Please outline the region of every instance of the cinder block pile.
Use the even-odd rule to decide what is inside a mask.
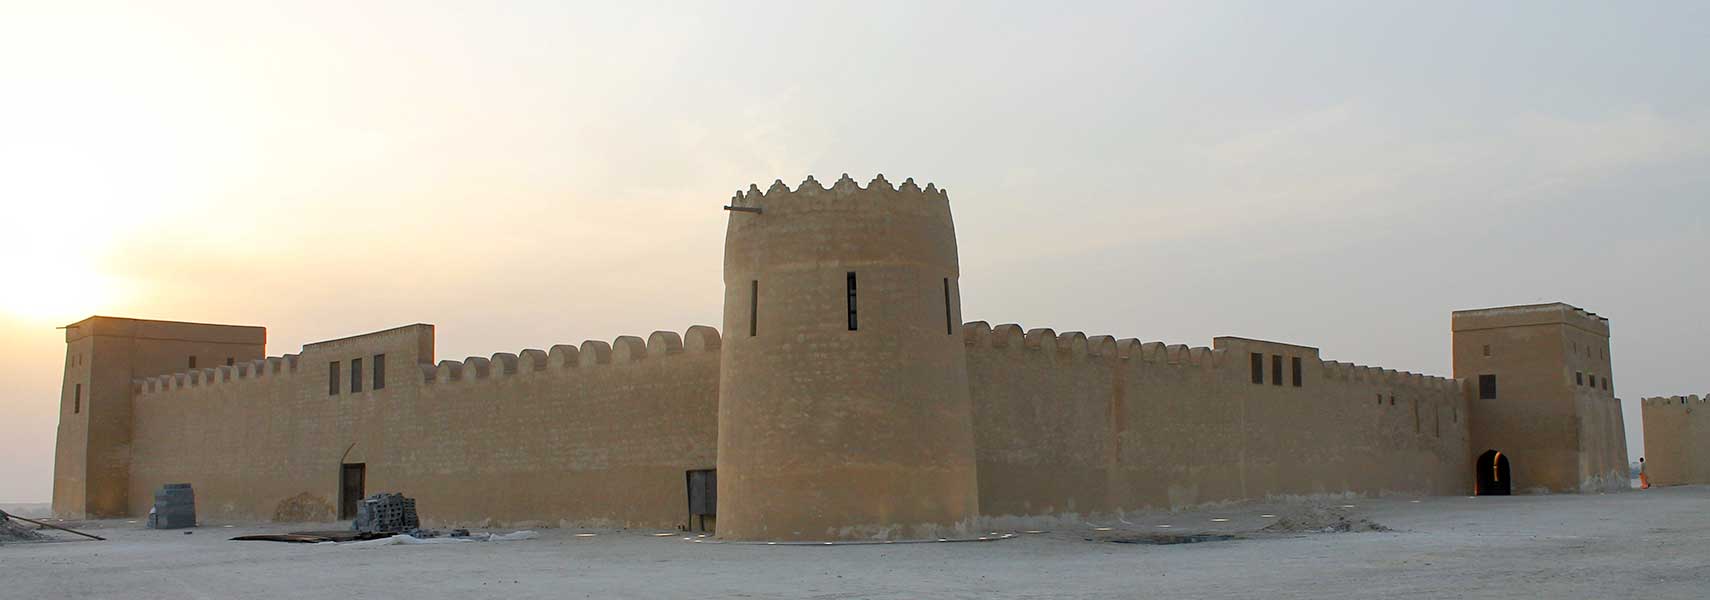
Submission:
[[[196,519],[194,494],[191,484],[187,483],[164,484],[154,495],[154,506],[148,520],[148,528],[167,529],[196,527]]]
[[[396,493],[380,493],[368,497],[358,503],[356,517],[353,523],[353,530],[358,532],[379,533],[401,533],[419,530],[419,520],[417,514],[415,500]]]

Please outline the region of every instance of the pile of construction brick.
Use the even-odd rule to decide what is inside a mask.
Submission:
[[[416,509],[415,500],[396,493],[380,493],[368,497],[358,502],[356,518],[353,523],[353,530],[358,532],[375,533],[404,533],[419,530],[419,521]]]

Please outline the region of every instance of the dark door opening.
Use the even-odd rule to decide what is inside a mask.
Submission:
[[[1475,493],[1482,496],[1495,495],[1511,495],[1512,474],[1507,457],[1497,450],[1488,450],[1477,459]]]
[[[716,500],[716,470],[692,470],[686,472],[687,489],[689,508],[689,530],[711,533],[715,530]]]
[[[339,504],[338,519],[343,520],[356,518],[358,504],[365,495],[365,463],[341,465]]]

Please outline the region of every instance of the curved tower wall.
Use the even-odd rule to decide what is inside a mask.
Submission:
[[[763,192],[754,186],[731,201],[736,210],[729,215],[724,263],[726,340],[721,362],[718,464],[718,534],[723,538],[759,540],[903,539],[948,535],[965,529],[979,513],[965,350],[960,331],[957,246],[946,193],[930,185],[923,191],[910,180],[895,188],[880,175],[864,189],[846,176],[828,189],[810,177],[794,192],[779,181]],[[850,329],[848,273],[855,273],[855,329]]]

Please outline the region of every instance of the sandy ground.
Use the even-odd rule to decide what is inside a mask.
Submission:
[[[542,530],[540,540],[374,548],[227,541],[233,535],[308,529],[267,524],[207,524],[191,533],[143,530],[138,522],[108,521],[83,524],[111,540],[0,544],[0,598],[448,598],[475,595],[497,598],[1314,598],[1710,598],[1710,487],[1696,486],[1602,495],[1356,499],[1248,504],[1191,512],[1131,514],[1118,521],[1056,526],[1052,531],[993,542],[822,547],[709,544],[637,531]],[[1340,517],[1369,520],[1394,531],[1341,533],[1266,532],[1262,529],[1286,518],[1297,524]],[[1173,545],[1139,545],[1107,542],[1161,533],[1222,533],[1242,536],[1235,540]]]

